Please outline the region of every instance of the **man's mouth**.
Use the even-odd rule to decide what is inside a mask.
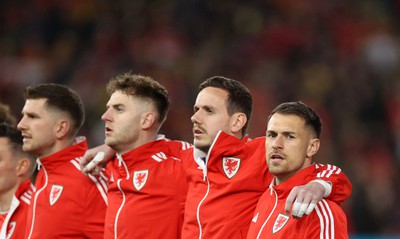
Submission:
[[[107,135],[111,133],[112,131],[112,129],[111,128],[106,126],[105,129],[105,134]]]
[[[23,140],[23,142],[25,142],[33,138],[29,135],[27,134],[22,134]]]
[[[202,128],[196,127],[194,129],[193,127],[193,132],[194,136],[198,136],[204,134],[204,130],[200,129]]]
[[[279,162],[285,159],[285,157],[283,155],[275,153],[274,153],[272,154],[271,154],[269,158],[274,162]]]

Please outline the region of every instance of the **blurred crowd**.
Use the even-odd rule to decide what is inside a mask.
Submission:
[[[190,116],[199,83],[211,76],[221,75],[241,81],[253,92],[254,109],[249,132],[251,137],[262,136],[265,132],[267,116],[274,106],[284,101],[302,100],[318,110],[324,123],[322,147],[317,156],[318,162],[334,164],[342,168],[353,184],[353,194],[343,206],[348,217],[350,234],[400,234],[400,207],[395,201],[400,198],[400,79],[400,0],[364,0],[342,1],[300,0],[251,0],[245,1],[223,0],[116,0],[112,1],[100,0],[6,0],[0,2],[0,102],[9,104],[18,118],[23,104],[22,89],[30,83],[54,82],[68,85],[79,93],[85,103],[87,118],[82,134],[87,136],[92,147],[104,142],[104,127],[99,117],[105,110],[105,85],[112,76],[129,71],[150,76],[164,84],[170,93],[172,101],[169,116],[161,131],[171,138],[192,141]]]

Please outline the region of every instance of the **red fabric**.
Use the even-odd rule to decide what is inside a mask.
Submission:
[[[345,214],[338,204],[330,200],[323,200],[319,202],[313,212],[309,216],[304,216],[300,219],[296,219],[284,214],[285,201],[291,190],[295,186],[305,184],[314,179],[319,170],[317,165],[311,165],[298,173],[280,185],[274,186],[271,184],[270,188],[262,195],[258,203],[248,234],[248,239],[255,238],[295,238],[299,239],[318,238],[348,238],[347,229],[347,220]]]
[[[246,145],[244,140],[240,140],[221,132],[210,151],[208,159],[206,176],[204,179],[204,173],[195,161],[192,150],[187,151],[187,159],[183,159],[189,184],[188,198],[186,203],[185,220],[182,234],[183,238],[204,238],[245,238],[257,201],[260,196],[268,186],[267,182],[271,180],[265,171],[266,165],[265,160],[263,161],[250,156],[258,147],[263,148],[260,143],[256,145],[257,139]],[[232,157],[240,159],[239,169],[235,175],[229,178],[223,168],[223,157]]]
[[[105,238],[180,238],[184,212],[184,204],[186,199],[187,185],[181,159],[170,157],[167,145],[169,141],[162,139],[141,146],[116,158],[107,165],[107,169],[114,181],[110,184],[109,188],[108,199],[109,205],[107,209],[105,234]]]
[[[195,159],[194,153],[197,151],[193,148],[183,151],[181,155],[186,172],[189,186],[187,199],[185,209],[185,219],[182,231],[182,238],[245,238],[258,200],[262,194],[268,187],[272,180],[273,175],[269,173],[265,157],[265,138],[258,138],[247,142],[247,139],[240,140],[234,137],[221,132],[216,138],[212,147],[209,152],[206,170],[203,171],[199,163],[201,159]],[[319,169],[320,175],[314,174],[312,180],[317,179],[327,180],[327,177],[319,177],[323,174],[328,176],[333,185],[330,197],[340,203],[349,197],[351,193],[351,185],[348,179],[342,172],[338,174],[324,174],[328,166],[321,166]],[[223,168],[223,157],[232,157],[241,159],[240,167],[237,172],[232,178],[228,178]]]
[[[105,182],[101,182],[103,179],[85,176],[79,169],[79,160],[83,155],[87,149],[87,145],[86,141],[82,141],[51,155],[40,159],[40,166],[35,185],[36,190],[32,197],[31,206],[28,215],[27,234],[28,238],[102,238],[104,233],[104,224],[106,209],[106,186]]]
[[[7,229],[6,234],[8,239],[14,239],[25,238],[25,229],[27,220],[26,215],[28,210],[32,192],[31,180],[26,180],[20,184],[15,194],[15,198],[12,200],[17,200],[17,204],[12,203],[9,213],[11,215],[7,221]],[[13,208],[15,204],[16,208]],[[5,214],[4,217],[5,218],[7,214]],[[1,224],[0,227],[1,229]]]
[[[7,213],[3,214],[0,214],[0,228],[1,228],[5,220],[5,218],[7,215]]]

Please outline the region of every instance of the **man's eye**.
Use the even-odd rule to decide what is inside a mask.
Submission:
[[[276,135],[272,133],[268,133],[267,132],[266,137],[271,138],[275,136]]]

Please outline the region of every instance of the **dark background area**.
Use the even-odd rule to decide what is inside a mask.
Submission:
[[[301,100],[318,110],[324,125],[321,150],[317,155],[318,162],[334,164],[341,167],[353,184],[353,194],[343,207],[348,217],[350,235],[400,235],[400,208],[396,202],[400,195],[400,55],[399,46],[400,0],[358,0],[348,1],[306,0],[237,1],[229,0],[124,0],[107,1],[103,0],[35,0],[29,1],[5,0],[0,2],[0,102],[9,104],[18,118],[23,105],[22,89],[31,83],[54,82],[68,85],[81,95],[86,107],[87,119],[81,133],[87,136],[91,147],[104,142],[104,125],[100,119],[108,97],[105,93],[105,85],[112,76],[129,71],[153,77],[167,87],[172,101],[168,119],[160,131],[170,138],[192,141],[190,118],[199,83],[211,76],[220,75],[241,81],[253,92],[254,109],[249,132],[252,138],[265,134],[267,114],[278,104],[284,101]]]

